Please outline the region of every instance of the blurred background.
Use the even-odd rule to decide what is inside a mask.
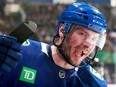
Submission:
[[[116,83],[116,0],[0,0],[0,34],[8,34],[12,31],[20,24],[25,21],[26,21],[30,20],[35,22],[38,26],[37,32],[29,38],[39,41],[42,41],[51,44],[52,37],[55,33],[55,30],[58,18],[61,12],[71,3],[77,1],[82,2],[82,1],[89,4],[94,6],[100,10],[101,11],[102,11],[106,18],[108,27],[107,38],[105,46],[103,50],[98,53],[95,63],[94,63],[91,65],[102,74],[106,80],[109,85],[109,87],[116,87],[115,85]]]

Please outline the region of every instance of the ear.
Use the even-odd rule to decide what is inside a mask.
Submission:
[[[64,28],[64,24],[62,23],[61,22],[59,29],[59,37],[63,37],[63,33],[62,32]]]

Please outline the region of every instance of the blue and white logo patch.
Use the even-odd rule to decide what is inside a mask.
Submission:
[[[90,72],[95,76],[102,80],[104,80],[103,76],[100,75],[96,70],[91,67],[90,68]]]

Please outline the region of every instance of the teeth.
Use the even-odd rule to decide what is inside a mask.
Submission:
[[[77,49],[75,49],[75,51],[76,55],[82,57],[82,56],[87,54],[89,52],[85,51],[81,51]]]
[[[85,51],[82,51],[82,52],[81,56],[85,55],[89,52]]]
[[[87,52],[82,51],[84,52],[81,53],[86,54]]]

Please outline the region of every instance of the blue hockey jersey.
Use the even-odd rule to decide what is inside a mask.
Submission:
[[[56,65],[52,59],[51,52],[51,50],[50,45],[41,42],[31,41],[33,40],[28,40],[24,42],[22,46],[21,52],[23,56],[22,60],[20,60],[18,66],[9,73],[2,74],[0,77],[0,87],[107,87],[107,85],[104,79],[90,66],[89,65],[85,67],[80,68],[76,68],[68,70],[69,69],[64,69]],[[82,65],[86,64],[83,61]]]

